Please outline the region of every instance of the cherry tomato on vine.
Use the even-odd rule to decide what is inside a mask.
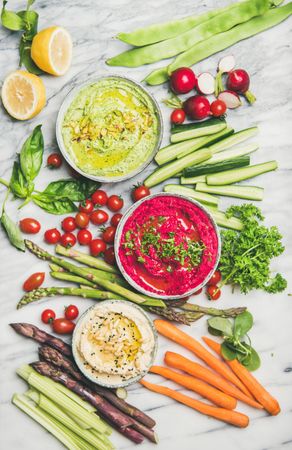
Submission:
[[[87,199],[80,203],[79,207],[79,211],[83,213],[89,214],[93,211],[94,207],[94,206],[93,202],[89,199]]]
[[[45,273],[43,272],[38,272],[29,276],[25,282],[24,281],[23,287],[24,291],[28,291],[27,292],[31,291],[40,287],[44,281],[45,277]]]
[[[40,231],[41,227],[40,222],[35,219],[31,218],[25,218],[21,220],[20,221],[19,226],[21,230],[23,233],[32,234],[36,234]]]
[[[112,195],[108,198],[107,202],[107,206],[110,210],[114,212],[118,211],[123,207],[124,203],[123,199],[120,197],[116,195]]]
[[[75,218],[75,222],[78,228],[86,228],[88,226],[89,222],[89,217],[86,213],[80,212],[76,214]]]
[[[78,310],[77,306],[73,305],[70,304],[69,306],[65,307],[65,318],[69,320],[73,320],[77,318],[79,314],[79,310]]]
[[[61,233],[55,228],[47,230],[44,234],[44,237],[45,241],[49,244],[56,244],[60,241],[61,235]]]
[[[216,270],[213,274],[211,278],[209,280],[207,284],[208,285],[217,285],[220,281],[222,277],[221,276],[221,272],[218,270]]]
[[[75,236],[73,233],[67,232],[62,235],[60,241],[62,246],[67,247],[65,248],[70,248],[74,246],[75,245],[77,241]]]
[[[62,158],[60,154],[58,153],[53,153],[49,155],[47,159],[47,164],[49,168],[59,168],[62,164]]]
[[[212,113],[214,117],[219,117],[225,114],[227,108],[225,102],[222,101],[222,100],[216,99],[218,100],[213,101],[210,106],[211,112]]]
[[[117,227],[117,226],[119,223],[123,215],[121,213],[117,213],[113,215],[110,222],[112,226]]]
[[[114,241],[116,231],[116,227],[110,226],[104,229],[102,233],[102,238],[104,242],[109,243],[113,243]]]
[[[133,191],[132,190],[132,195],[133,199],[135,202],[150,195],[150,189],[144,185],[137,185]]]
[[[181,124],[185,121],[186,115],[183,109],[177,108],[178,109],[174,109],[171,114],[170,119],[173,124]]]
[[[41,317],[42,322],[46,324],[53,322],[54,318],[55,320],[56,315],[54,311],[50,309],[47,309],[42,312]]]
[[[209,300],[213,300],[214,301],[219,299],[221,295],[221,291],[218,287],[217,285],[209,285],[206,290]]]
[[[92,234],[89,230],[85,229],[82,229],[78,231],[77,238],[79,244],[82,245],[88,245],[92,240]]]
[[[108,221],[109,217],[109,215],[104,210],[98,209],[92,212],[90,216],[90,220],[93,224],[98,225],[104,224],[104,223]]]
[[[108,198],[108,197],[105,191],[101,190],[97,190],[92,194],[91,198],[94,204],[99,206],[103,206],[106,205]]]
[[[61,224],[62,228],[65,232],[71,232],[75,230],[76,228],[76,223],[74,217],[69,216],[64,219],[63,220]]]
[[[203,289],[202,288],[200,289],[193,293],[195,294],[192,295],[197,295],[201,294]]]
[[[105,252],[106,248],[106,244],[102,239],[98,238],[93,240],[92,240],[89,245],[90,249],[90,252],[92,256],[97,256]]]
[[[112,247],[108,247],[104,252],[104,258],[105,262],[106,262],[111,265],[115,265],[116,261],[115,256],[114,247],[110,246]]]
[[[72,322],[72,321],[65,318],[56,318],[52,323],[52,327],[54,332],[58,334],[72,334],[73,331],[75,327],[75,323]]]

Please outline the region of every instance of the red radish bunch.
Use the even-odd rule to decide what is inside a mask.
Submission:
[[[232,91],[236,92],[236,93],[244,95],[248,102],[252,104],[253,103],[254,103],[256,99],[254,95],[248,90],[249,88],[250,82],[250,78],[248,74],[245,70],[241,69],[237,69],[228,73],[227,82],[227,88]]]

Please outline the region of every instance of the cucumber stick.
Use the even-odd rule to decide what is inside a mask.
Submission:
[[[200,137],[201,138],[197,138],[197,142],[196,149],[207,147],[220,141],[221,140],[226,138],[234,133],[234,129],[230,127],[227,127],[218,133],[212,135]],[[185,150],[177,154],[176,158],[180,158],[191,152],[187,152],[187,150]]]
[[[258,127],[257,126],[239,131],[228,137],[210,146],[209,147],[213,154],[220,152],[229,148],[246,140],[255,135],[258,131]]]
[[[264,163],[232,170],[228,170],[223,172],[218,173],[209,175],[206,176],[206,181],[208,185],[226,185],[234,183],[245,180],[270,171],[276,170],[278,166],[276,161],[270,161]]]
[[[231,229],[239,231],[242,230],[243,226],[242,222],[237,218],[236,217],[232,217],[228,218],[224,212],[217,210],[216,211],[213,207],[211,208],[210,209],[208,205],[205,205],[206,207],[210,212],[217,225],[221,226],[222,227]]]
[[[193,189],[178,185],[179,184],[170,184],[164,186],[164,192],[182,195],[198,201],[204,204],[209,204],[210,206],[217,207],[219,200],[217,197],[211,195],[198,192]]]
[[[204,193],[215,194],[225,196],[233,197],[250,200],[256,200],[260,201],[263,200],[264,189],[259,187],[251,186],[232,185],[222,186],[210,186],[205,183],[198,182],[196,186],[196,191]]]
[[[202,122],[191,123],[189,124],[175,125],[171,130],[171,142],[175,143],[183,141],[190,139],[217,133],[221,131],[227,127],[226,120],[217,118],[212,118]]]
[[[247,155],[257,150],[258,150],[259,146],[258,144],[254,143],[243,146],[239,147],[238,147],[220,152],[221,153],[216,153],[206,162],[196,166],[197,167],[202,167],[208,164],[216,164],[223,161],[227,160],[231,160],[239,157]]]
[[[151,187],[156,185],[175,175],[186,167],[190,165],[198,164],[205,161],[211,157],[211,151],[208,149],[201,149],[190,154],[178,160],[174,161],[159,168],[150,175],[144,182],[145,186]]]
[[[247,155],[245,155],[240,157],[229,160],[225,160],[221,162],[206,164],[202,165],[202,164],[185,168],[183,171],[183,175],[186,177],[191,177],[210,174],[211,173],[215,173],[233,169],[238,168],[249,165],[250,161],[250,157]]]
[[[187,178],[182,176],[180,179],[180,183],[183,185],[188,184],[195,184],[199,182],[201,182],[205,183],[206,181],[206,176],[204,175],[199,175],[201,176],[193,177],[187,177]]]

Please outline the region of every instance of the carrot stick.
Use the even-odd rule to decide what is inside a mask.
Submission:
[[[159,333],[168,338],[188,349],[192,351],[195,355],[201,359],[208,365],[225,378],[236,386],[243,392],[250,397],[250,393],[246,389],[246,388],[243,384],[234,374],[222,361],[217,358],[195,339],[190,336],[182,331],[178,328],[169,322],[164,320],[157,319],[154,322],[156,328]]]
[[[150,383],[144,380],[140,380],[140,384],[152,391],[169,397],[194,409],[208,416],[216,418],[220,420],[231,424],[238,427],[245,428],[249,423],[249,418],[245,415],[241,413],[229,410],[208,405],[204,403],[193,398],[171,389],[166,387]]]
[[[254,396],[258,402],[262,404],[265,409],[272,415],[277,415],[281,411],[280,406],[277,400],[268,393],[264,388],[246,368],[236,359],[232,360],[224,360],[228,365],[242,381]],[[203,337],[204,342],[213,350],[219,355],[221,355],[221,345],[215,341],[207,337]]]
[[[177,383],[199,394],[203,397],[211,401],[216,405],[226,409],[232,410],[236,407],[237,403],[236,399],[224,393],[202,381],[197,378],[187,375],[181,374],[165,367],[159,366],[153,366],[150,368],[150,372],[160,375]]]
[[[245,403],[258,409],[263,409],[262,405],[254,400],[247,396],[234,386],[229,383],[224,379],[209,369],[180,355],[176,353],[170,352],[166,352],[165,357],[165,363],[170,366],[174,368],[182,370],[193,376],[194,376],[204,381],[220,390],[225,393]]]

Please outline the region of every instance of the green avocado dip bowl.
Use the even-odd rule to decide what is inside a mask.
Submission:
[[[143,170],[152,160],[159,148],[162,137],[162,116],[158,105],[154,98],[138,83],[126,78],[118,76],[107,76],[89,81],[73,89],[67,96],[62,104],[57,118],[56,133],[58,145],[66,161],[78,172],[82,175],[93,180],[103,182],[118,182],[133,177]]]

